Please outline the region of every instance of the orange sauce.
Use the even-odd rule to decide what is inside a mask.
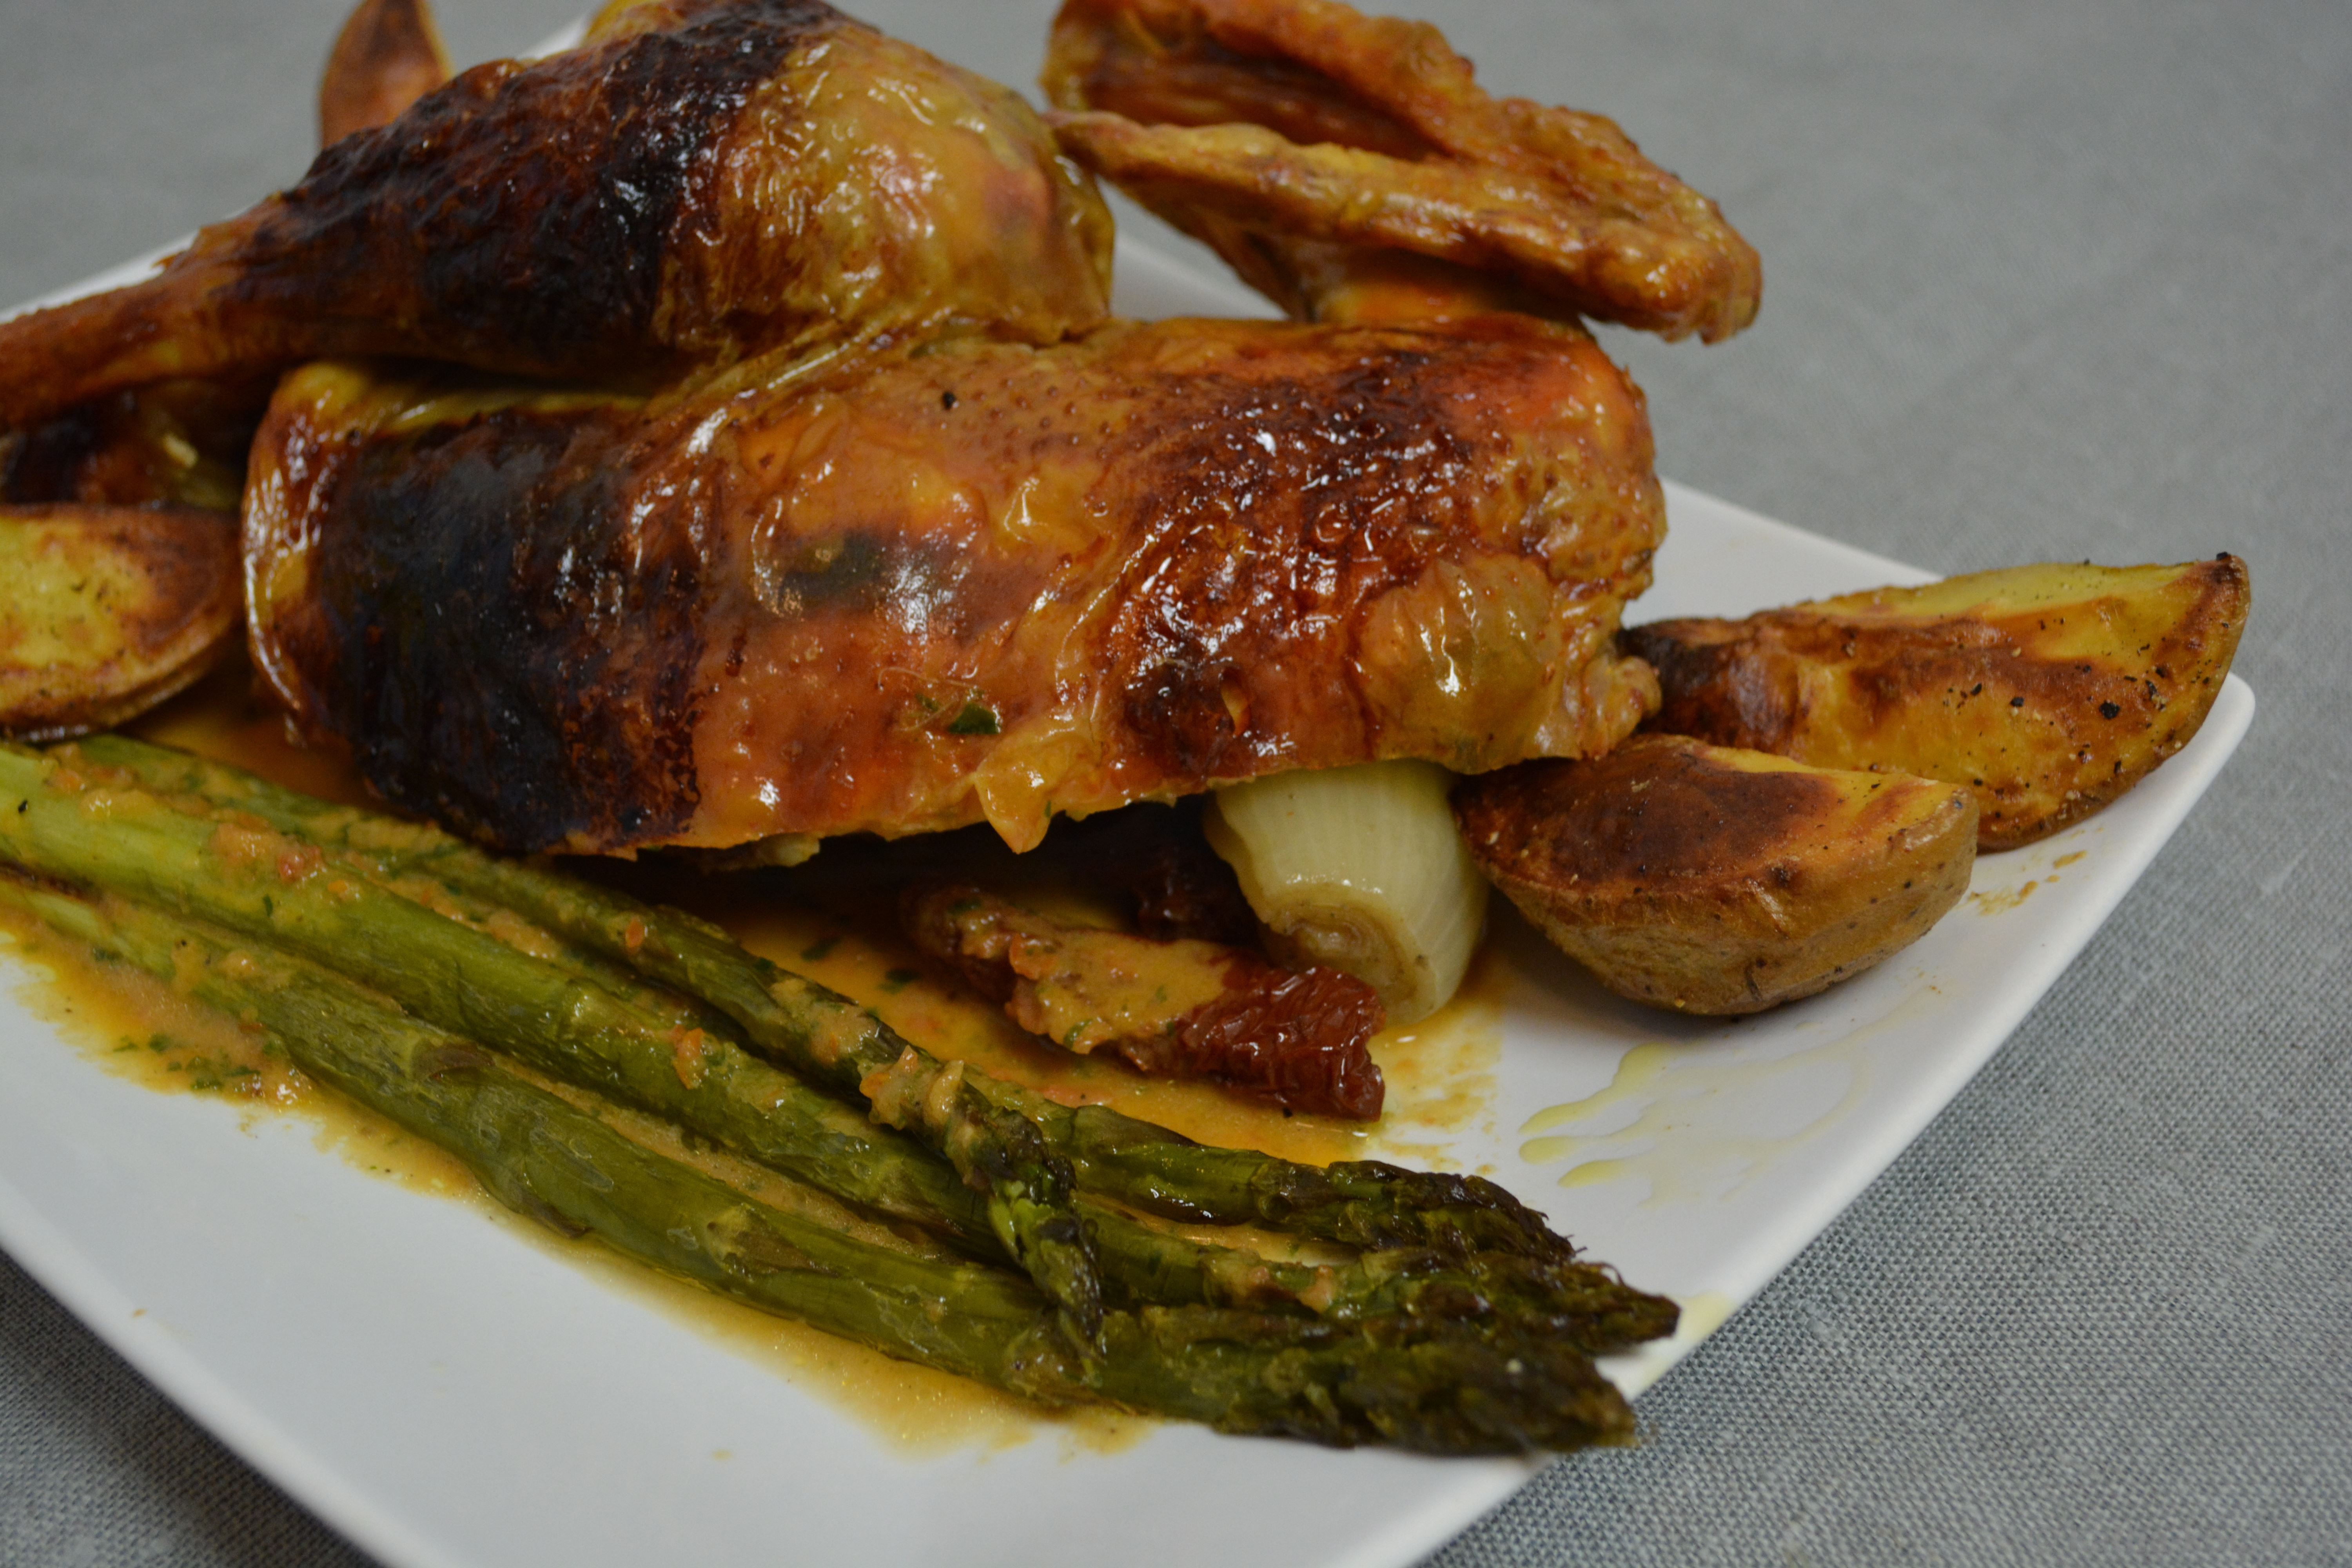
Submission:
[[[915,1458],[961,1451],[998,1452],[1046,1436],[1058,1440],[1064,1457],[1116,1452],[1139,1441],[1160,1423],[1101,1405],[1051,1410],[951,1373],[892,1359],[878,1352],[804,1324],[746,1306],[645,1267],[599,1244],[571,1242],[516,1216],[506,1216],[513,1229],[601,1283],[657,1310],[700,1337],[766,1370],[854,1417],[893,1449]]]
[[[1504,1004],[1510,973],[1496,944],[1483,945],[1456,994],[1428,1019],[1389,1030],[1375,1039],[1372,1049],[1389,1087],[1384,1113],[1371,1141],[1379,1156],[1430,1167],[1449,1163],[1448,1147],[1456,1135],[1475,1131],[1489,1143],[1496,1142],[1497,1077],[1502,1051]],[[1477,1173],[1493,1175],[1491,1167],[1481,1165]]]
[[[1500,1039],[1499,964],[1483,957],[1459,997],[1427,1021],[1386,1032],[1372,1046],[1389,1084],[1387,1114],[1377,1127],[1283,1112],[1198,1083],[1148,1079],[1117,1061],[1068,1055],[1021,1031],[992,1006],[932,974],[894,929],[895,888],[925,869],[981,868],[994,886],[1066,910],[1088,907],[1089,894],[1049,852],[1013,858],[982,831],[890,845],[830,846],[804,868],[706,875],[661,860],[580,864],[582,868],[719,922],[751,950],[857,999],[932,1053],[1025,1083],[1066,1104],[1105,1104],[1212,1143],[1250,1147],[1312,1164],[1376,1155],[1433,1156],[1439,1138],[1491,1117]],[[570,1242],[508,1213],[488,1198],[459,1161],[306,1078],[254,1033],[121,964],[102,964],[25,916],[4,924],[37,975],[19,996],[105,1067],[160,1090],[218,1092],[260,1111],[295,1111],[316,1124],[320,1147],[415,1190],[470,1202],[603,1282],[652,1303],[699,1333],[821,1396],[908,1452],[1002,1448],[1049,1431],[1068,1453],[1109,1451],[1135,1441],[1155,1423],[1100,1408],[1055,1413],[952,1375],[912,1365],[648,1269],[597,1244]],[[240,661],[130,727],[145,738],[217,759],[325,799],[373,805],[367,787],[341,758],[296,744]],[[789,1201],[788,1183],[671,1142],[662,1148],[749,1188],[776,1183],[771,1201]],[[1283,1251],[1284,1237],[1202,1229],[1200,1237]]]
[[[30,978],[15,989],[15,999],[110,1071],[160,1092],[215,1094],[255,1113],[298,1111],[317,1123],[319,1145],[363,1170],[438,1196],[479,1196],[478,1186],[460,1161],[367,1110],[313,1082],[260,1036],[217,1011],[192,1002],[161,980],[127,965],[96,963],[87,951],[19,910],[0,909],[0,928]]]
[[[1976,905],[1979,914],[1990,916],[2001,914],[2022,905],[2037,889],[2041,884],[2038,879],[2026,881],[2021,886],[2011,889],[2000,889],[1972,892],[1968,897]]]
[[[142,738],[238,766],[289,788],[349,805],[378,805],[356,773],[340,757],[295,743],[275,705],[254,691],[258,677],[243,658],[235,658],[187,691],[124,728]]]

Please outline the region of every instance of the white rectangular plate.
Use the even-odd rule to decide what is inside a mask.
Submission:
[[[871,1563],[1404,1565],[1455,1533],[1532,1474],[1530,1465],[1335,1452],[1169,1426],[1110,1455],[1043,1442],[911,1458],[839,1409],[463,1206],[372,1178],[317,1146],[310,1126],[201,1097],[157,1095],[102,1070],[33,1016],[0,1002],[0,1242],[88,1324],[226,1442],[364,1548],[396,1564]],[[1636,1282],[1685,1301],[1683,1333],[1612,1368],[1631,1391],[1646,1386],[1776,1273],[1889,1163],[2009,1035],[2130,888],[2238,743],[2254,710],[2251,690],[2232,678],[2198,740],[2117,805],[2046,843],[1979,861],[1971,899],[1897,959],[1825,995],[1734,1025],[1670,1017],[1612,999],[1507,915],[1496,933],[1507,977],[1492,1110],[1443,1145],[1446,1163],[1489,1172]],[[1732,613],[1926,574],[1670,485],[1671,537],[1637,617]],[[1251,295],[1162,258],[1122,247],[1120,305],[1130,315],[1266,313]]]

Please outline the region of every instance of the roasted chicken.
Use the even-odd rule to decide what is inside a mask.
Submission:
[[[557,393],[327,363],[289,378],[257,445],[247,533],[254,643],[263,668],[307,730],[341,738],[386,796],[511,847],[605,850],[869,830],[903,835],[986,818],[1016,846],[1035,842],[1048,820],[1282,770],[1414,755],[1472,772],[1531,755],[1589,755],[1627,732],[1654,700],[1645,668],[1613,652],[1619,605],[1643,587],[1663,521],[1641,398],[1578,326],[1495,309],[1489,282],[1447,258],[1403,261],[1357,236],[1360,260],[1311,301],[1315,325],[1094,322],[1074,310],[1062,340],[932,318],[918,331],[838,316],[840,327],[646,396]]]
[[[383,796],[510,848],[619,852],[662,845],[793,860],[829,834],[917,834],[982,820],[1024,848],[1052,819],[1297,771],[1412,757],[1476,774],[1526,759],[1601,757],[1638,725],[1689,729],[1695,662],[1660,629],[1618,637],[1664,525],[1642,397],[1583,331],[1584,317],[1717,341],[1753,318],[1761,282],[1755,255],[1710,202],[1651,163],[1605,119],[1487,94],[1434,30],[1319,0],[1066,0],[1049,47],[1045,121],[1013,95],[806,0],[614,0],[575,50],[449,80],[423,0],[366,0],[340,41],[320,99],[329,147],[300,184],[201,237],[148,282],[0,325],[0,501],[221,505],[231,490],[220,419],[282,373],[246,472],[245,590],[256,661],[302,731],[345,748]],[[1108,316],[1110,223],[1089,175],[1108,177],[1218,251],[1294,321],[1121,322]],[[2107,784],[2070,786],[2065,821],[2130,782],[2119,764]]]
[[[335,358],[286,377],[254,446],[246,508],[249,631],[259,667],[308,733],[343,743],[385,797],[511,847],[613,851],[991,823],[1013,845],[1035,843],[1049,820],[1290,769],[1417,756],[1465,771],[1605,751],[1656,703],[1649,669],[1615,648],[1622,603],[1645,587],[1664,518],[1642,398],[1575,321],[1577,311],[1717,337],[1753,312],[1754,256],[1704,200],[1645,162],[1605,121],[1487,99],[1435,36],[1338,7],[1073,5],[1056,30],[1051,87],[1070,148],[1211,236],[1304,321],[1294,324],[1106,320],[1108,219],[1090,184],[1019,99],[804,0],[671,0],[609,8],[574,52],[478,68],[329,148],[300,185],[210,231],[149,283],[0,326],[13,423],[158,374],[250,369],[317,355],[396,354],[468,369]],[[1173,185],[1104,152],[1124,125],[1202,175]],[[1267,148],[1285,170],[1263,202],[1232,194]],[[1177,113],[1146,89],[1159,70],[1185,84]]]
[[[1416,755],[1471,772],[1530,756],[1603,751],[1655,703],[1648,668],[1613,652],[1619,604],[1644,586],[1663,520],[1638,397],[1583,333],[1520,318],[1418,328],[1120,322],[1047,351],[966,337],[860,352],[656,403],[451,390],[323,363],[288,378],[257,443],[247,521],[253,641],[263,669],[306,729],[341,737],[386,797],[517,848],[731,845],[775,834],[913,833],[986,819],[1018,847],[1036,842],[1053,812],[1079,815],[1278,770]]]

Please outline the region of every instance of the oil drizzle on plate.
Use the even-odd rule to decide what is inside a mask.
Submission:
[[[1998,915],[2022,905],[2041,885],[2038,879],[2029,879],[2018,887],[1971,892],[1968,897],[1977,907],[1977,912],[1981,915]]]
[[[1633,1047],[1619,1059],[1611,1083],[1593,1094],[1538,1110],[1521,1125],[1521,1158],[1533,1164],[1568,1163],[1558,1183],[1570,1188],[1629,1180],[1646,1183],[1645,1205],[1716,1200],[1738,1190],[1791,1147],[1833,1126],[1861,1100],[1869,1081],[1868,1047],[1874,1038],[1942,1009],[1943,994],[1929,986],[1916,992],[1881,1016],[1818,1042],[1764,1051],[1722,1037],[1683,1042],[1651,1041]]]

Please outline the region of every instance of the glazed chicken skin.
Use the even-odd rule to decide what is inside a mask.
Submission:
[[[1052,342],[1107,314],[1110,218],[1019,97],[808,0],[662,0],[608,12],[582,47],[536,62],[497,61],[463,73],[384,125],[336,141],[298,185],[210,229],[148,281],[0,323],[0,430],[25,427],[90,398],[161,379],[267,370],[324,355],[406,354],[527,375],[650,384],[777,346],[894,331],[983,330],[1025,342]]]
[[[1113,326],[1044,351],[971,338],[866,353],[656,404],[446,392],[326,363],[289,377],[256,445],[247,521],[251,637],[263,670],[305,729],[342,742],[385,797],[516,849],[735,845],[780,834],[922,833],[986,819],[1015,847],[1036,843],[1053,813],[1079,815],[1276,771],[1411,755],[1474,772],[1523,758],[1601,752],[1655,706],[1654,678],[1612,647],[1620,605],[1644,587],[1664,521],[1640,396],[1580,330],[1502,315],[1425,329],[1180,321]]]

